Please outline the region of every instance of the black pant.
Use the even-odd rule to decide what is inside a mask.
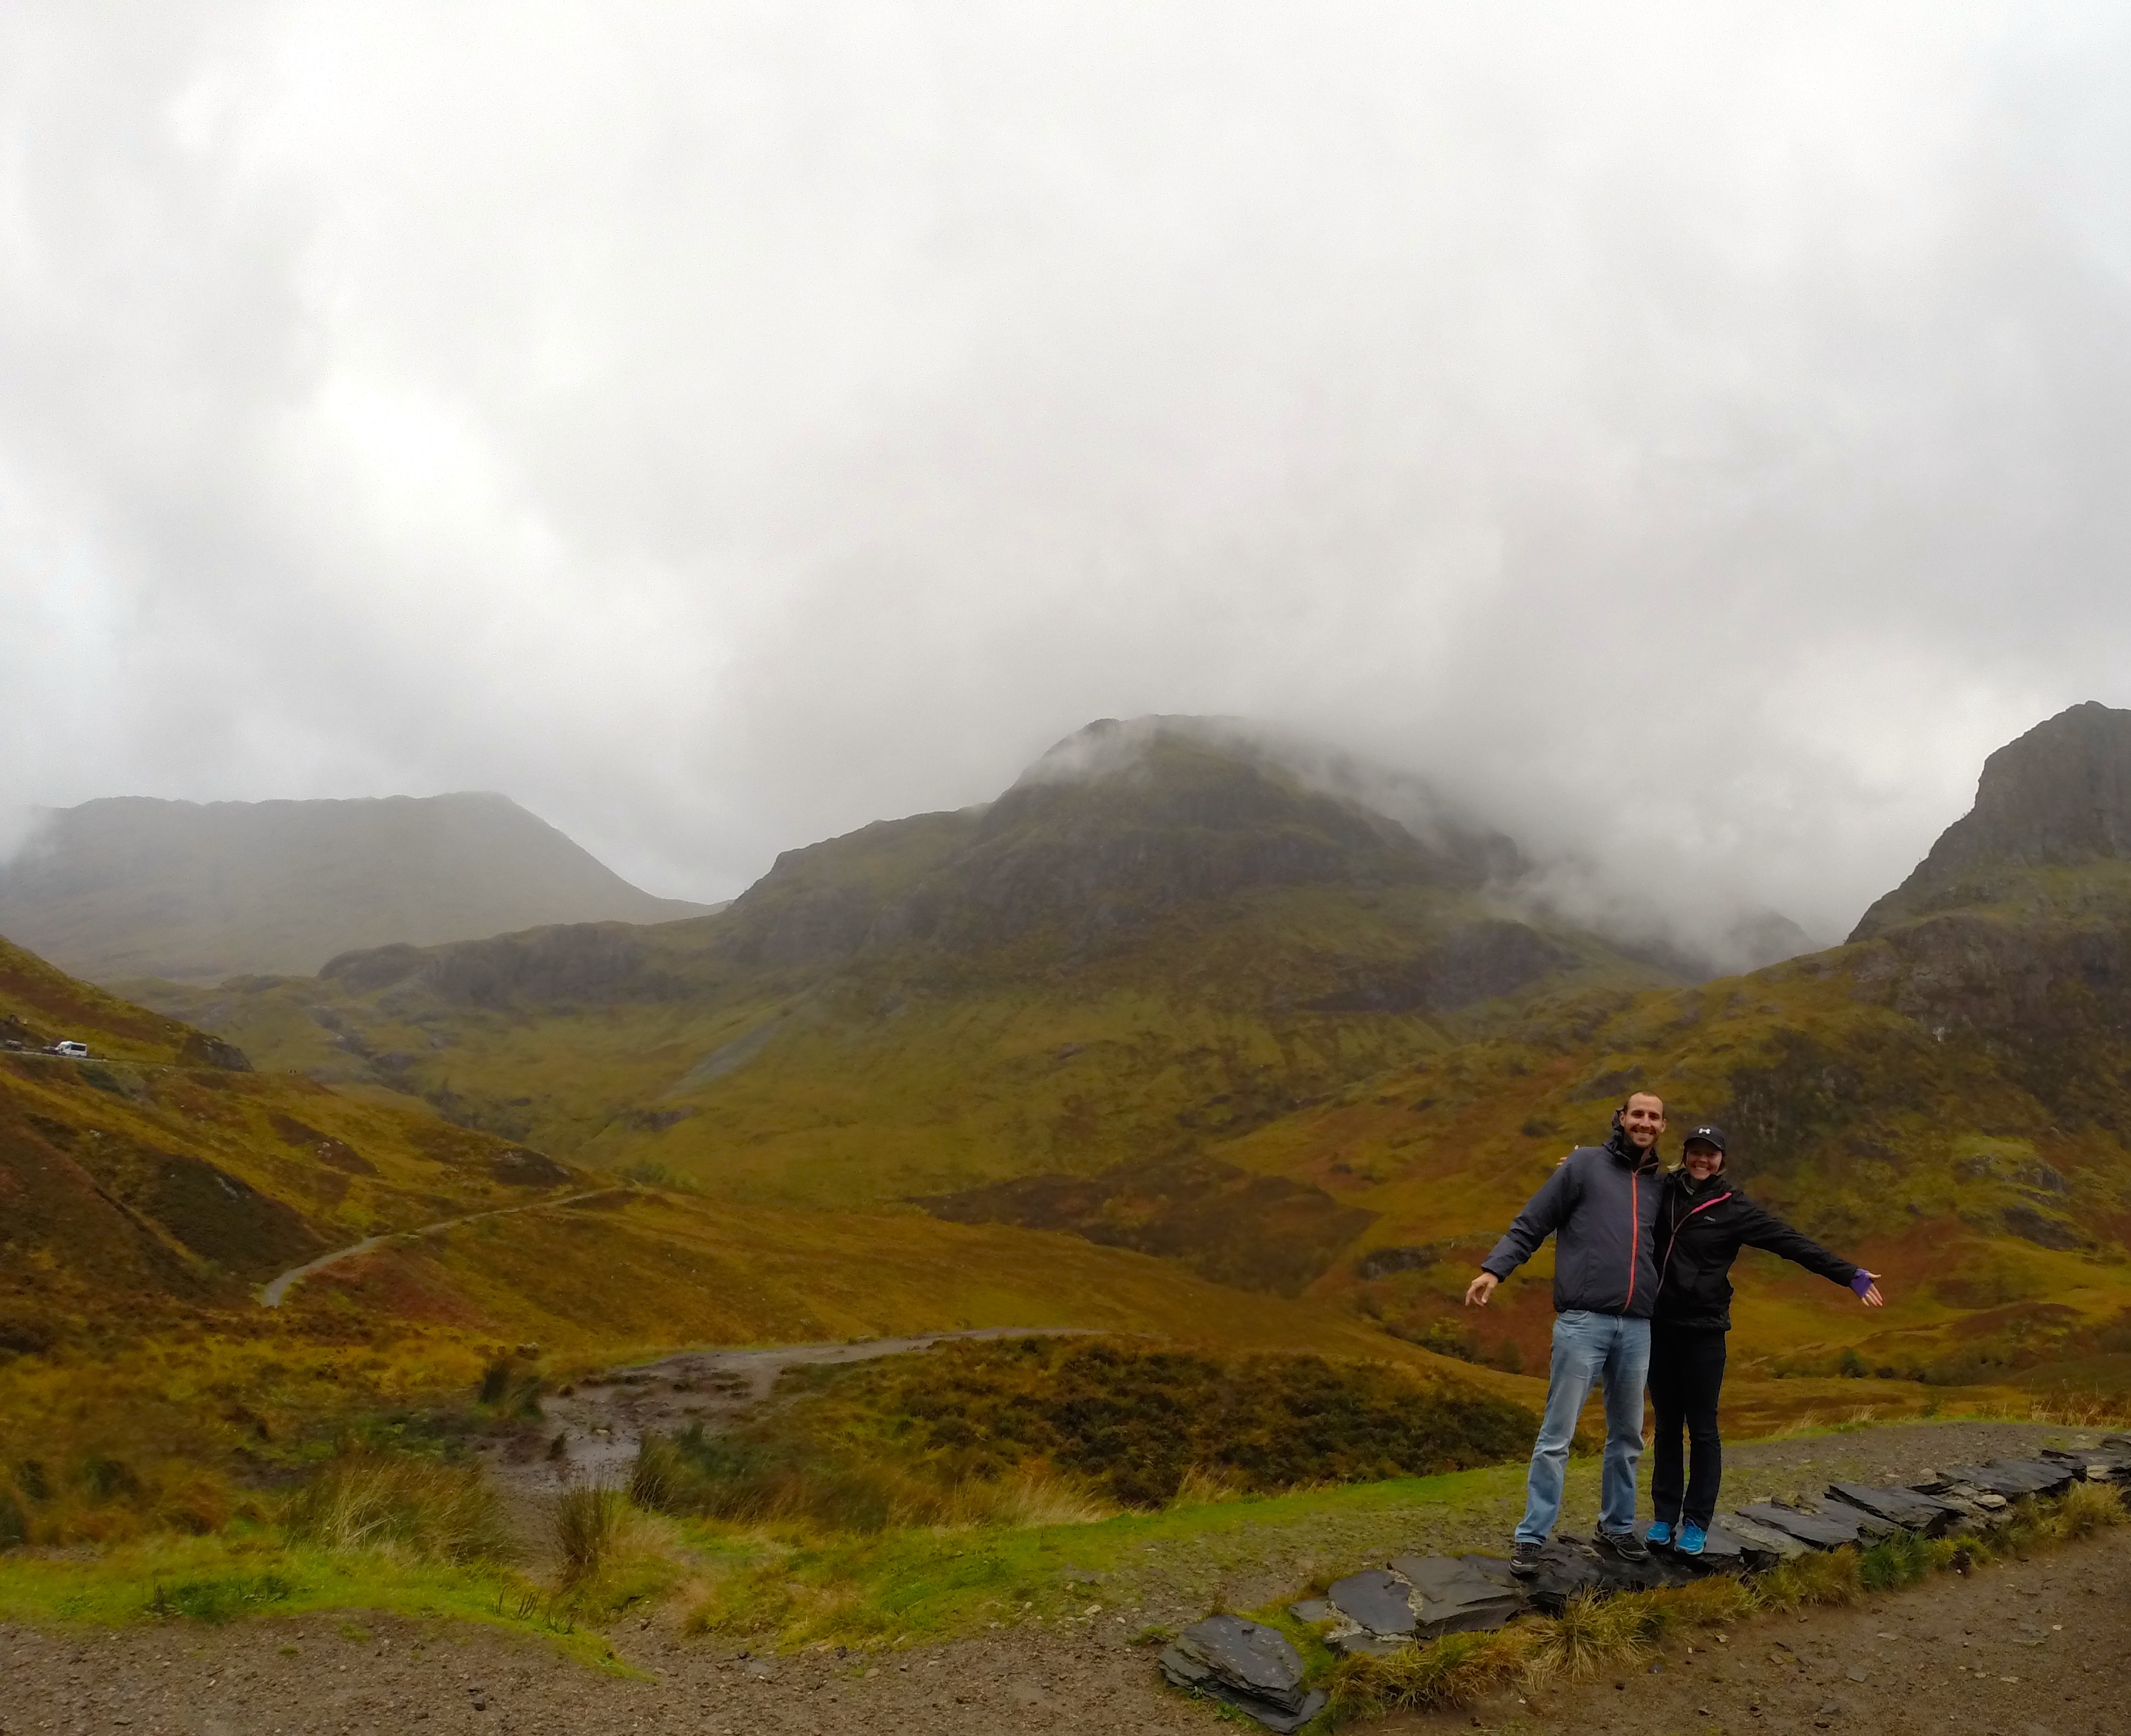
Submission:
[[[1651,1493],[1656,1519],[1678,1527],[1683,1522],[1707,1528],[1712,1518],[1722,1479],[1722,1458],[1718,1423],[1718,1402],[1725,1372],[1727,1336],[1724,1330],[1674,1327],[1654,1321],[1647,1384],[1657,1428]],[[1683,1498],[1683,1427],[1691,1444],[1691,1467]]]

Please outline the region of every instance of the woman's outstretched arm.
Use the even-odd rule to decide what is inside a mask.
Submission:
[[[1867,1306],[1881,1306],[1884,1302],[1875,1281],[1878,1275],[1866,1272],[1852,1262],[1842,1259],[1755,1203],[1748,1201],[1740,1237],[1745,1243],[1778,1255],[1837,1284],[1853,1289]]]

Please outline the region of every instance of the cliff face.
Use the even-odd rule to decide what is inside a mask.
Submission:
[[[2042,867],[2072,867],[2101,859],[2131,859],[2131,710],[2115,710],[2090,701],[2048,720],[1992,754],[1985,763],[1972,811],[1947,830],[1904,884],[1872,905],[1850,937],[1853,941],[1872,938],[1904,921],[1955,906],[1991,901],[2018,870]]]

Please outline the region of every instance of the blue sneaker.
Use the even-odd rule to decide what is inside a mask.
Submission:
[[[1645,1540],[1650,1547],[1667,1547],[1672,1541],[1672,1528],[1668,1522],[1658,1521],[1652,1523],[1646,1533]]]
[[[1675,1548],[1678,1553],[1697,1557],[1703,1552],[1706,1542],[1706,1533],[1703,1528],[1690,1523],[1683,1524]]]

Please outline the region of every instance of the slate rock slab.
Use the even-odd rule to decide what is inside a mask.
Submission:
[[[2035,1494],[2053,1495],[2063,1492],[2074,1479],[2069,1467],[2034,1461],[2014,1461],[1990,1465],[1952,1468],[1945,1474],[1947,1479],[1956,1483],[1966,1483],[2009,1500]]]
[[[1411,1637],[1416,1627],[1416,1615],[1406,1581],[1391,1571],[1372,1568],[1334,1582],[1326,1595],[1335,1609],[1370,1633],[1381,1638]]]
[[[1523,1582],[1511,1572],[1508,1561],[1504,1557],[1480,1554],[1466,1554],[1455,1559],[1496,1586],[1523,1594]]]
[[[1938,1497],[1899,1486],[1878,1487],[1847,1483],[1830,1484],[1827,1492],[1832,1499],[1862,1511],[1889,1523],[1935,1536],[1944,1531],[1961,1517],[1960,1509]]]
[[[1524,1581],[1528,1598],[1534,1605],[1548,1614],[1558,1614],[1568,1600],[1582,1592],[1597,1590],[1605,1582],[1596,1552],[1578,1538],[1559,1534],[1540,1549],[1537,1571]]]
[[[1859,1542],[1863,1538],[1887,1534],[1895,1528],[1858,1509],[1844,1506],[1824,1512],[1811,1512],[1780,1506],[1773,1503],[1757,1503],[1739,1509],[1739,1516],[1769,1528],[1782,1531],[1816,1548],[1830,1549]]]
[[[1796,1558],[1809,1552],[1809,1546],[1786,1531],[1758,1523],[1741,1514],[1724,1514],[1717,1522],[1729,1534],[1738,1538],[1748,1552],[1750,1562],[1757,1566],[1772,1566],[1778,1561]]]
[[[1334,1619],[1337,1613],[1329,1600],[1322,1599],[1307,1599],[1288,1605],[1290,1615],[1306,1624],[1314,1624]]]
[[[1498,1629],[1526,1607],[1525,1599],[1503,1564],[1504,1577],[1511,1581],[1506,1586],[1456,1558],[1402,1557],[1391,1560],[1390,1568],[1411,1586],[1419,1606],[1415,1634],[1417,1639],[1429,1640],[1451,1633]]]
[[[1215,1697],[1284,1736],[1300,1728],[1323,1709],[1327,1696],[1321,1691],[1305,1689],[1303,1661],[1295,1648],[1276,1630],[1235,1615],[1212,1615],[1184,1630],[1157,1660],[1164,1676],[1174,1686]]]

